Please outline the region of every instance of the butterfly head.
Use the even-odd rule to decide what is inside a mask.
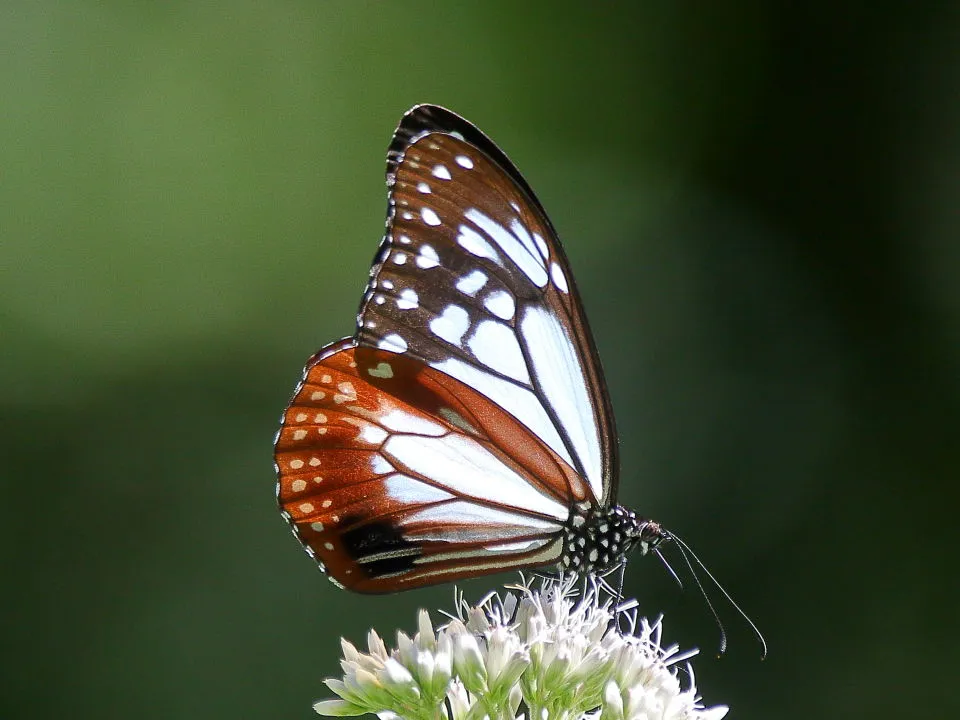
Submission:
[[[672,539],[671,534],[655,521],[638,518],[632,511],[625,511],[629,515],[631,522],[626,528],[628,547],[639,549],[640,555],[645,555],[649,552],[656,549],[662,542]]]

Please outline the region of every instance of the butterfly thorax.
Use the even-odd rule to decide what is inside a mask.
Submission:
[[[582,502],[574,508],[564,529],[564,550],[559,563],[561,567],[571,569],[581,573],[601,572],[621,564],[632,550],[638,549],[642,556],[671,536],[658,523],[639,517],[633,512],[619,505],[609,508],[592,506]]]

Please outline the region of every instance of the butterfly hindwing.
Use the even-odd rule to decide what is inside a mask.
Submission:
[[[285,416],[276,444],[279,504],[301,542],[341,585],[363,592],[388,592],[456,578],[557,562],[562,549],[562,531],[572,504],[588,491],[582,479],[562,458],[495,403],[463,383],[404,354],[363,347],[350,338],[325,348],[312,360]]]

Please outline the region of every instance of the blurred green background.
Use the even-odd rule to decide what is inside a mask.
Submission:
[[[3,485],[2,522],[3,718],[307,718],[338,663],[340,635],[362,642],[367,628],[413,630],[416,607],[451,608],[450,586],[373,599],[338,591],[315,570],[275,511],[271,445],[279,417],[307,357],[323,343],[348,334],[384,221],[384,151],[400,115],[415,102],[440,102],[476,122],[514,159],[549,210],[575,268],[618,412],[624,468],[621,500],[684,536],[766,634],[772,650],[766,663],[742,621],[720,601],[732,650],[716,662],[717,629],[695,589],[681,593],[654,559],[631,563],[628,584],[648,614],[666,613],[666,639],[704,648],[696,677],[708,704],[728,703],[735,718],[949,716],[960,709],[952,683],[959,659],[956,505],[960,475],[960,247],[956,234],[960,161],[960,14],[957,3],[506,3],[353,2],[85,3],[7,2],[0,11],[0,338]],[[467,596],[478,598],[491,583],[472,582]]]

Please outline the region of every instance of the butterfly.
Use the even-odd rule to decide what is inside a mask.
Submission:
[[[645,554],[673,536],[656,523],[616,504],[619,467],[615,420],[599,359],[568,261],[541,203],[507,156],[473,124],[438,105],[417,105],[404,115],[389,146],[386,171],[388,202],[385,234],[373,263],[353,336],[327,345],[308,361],[275,439],[278,507],[307,552],[338,585],[363,593],[389,593],[465,577],[551,565],[579,573],[601,573],[622,566],[629,551]]]

